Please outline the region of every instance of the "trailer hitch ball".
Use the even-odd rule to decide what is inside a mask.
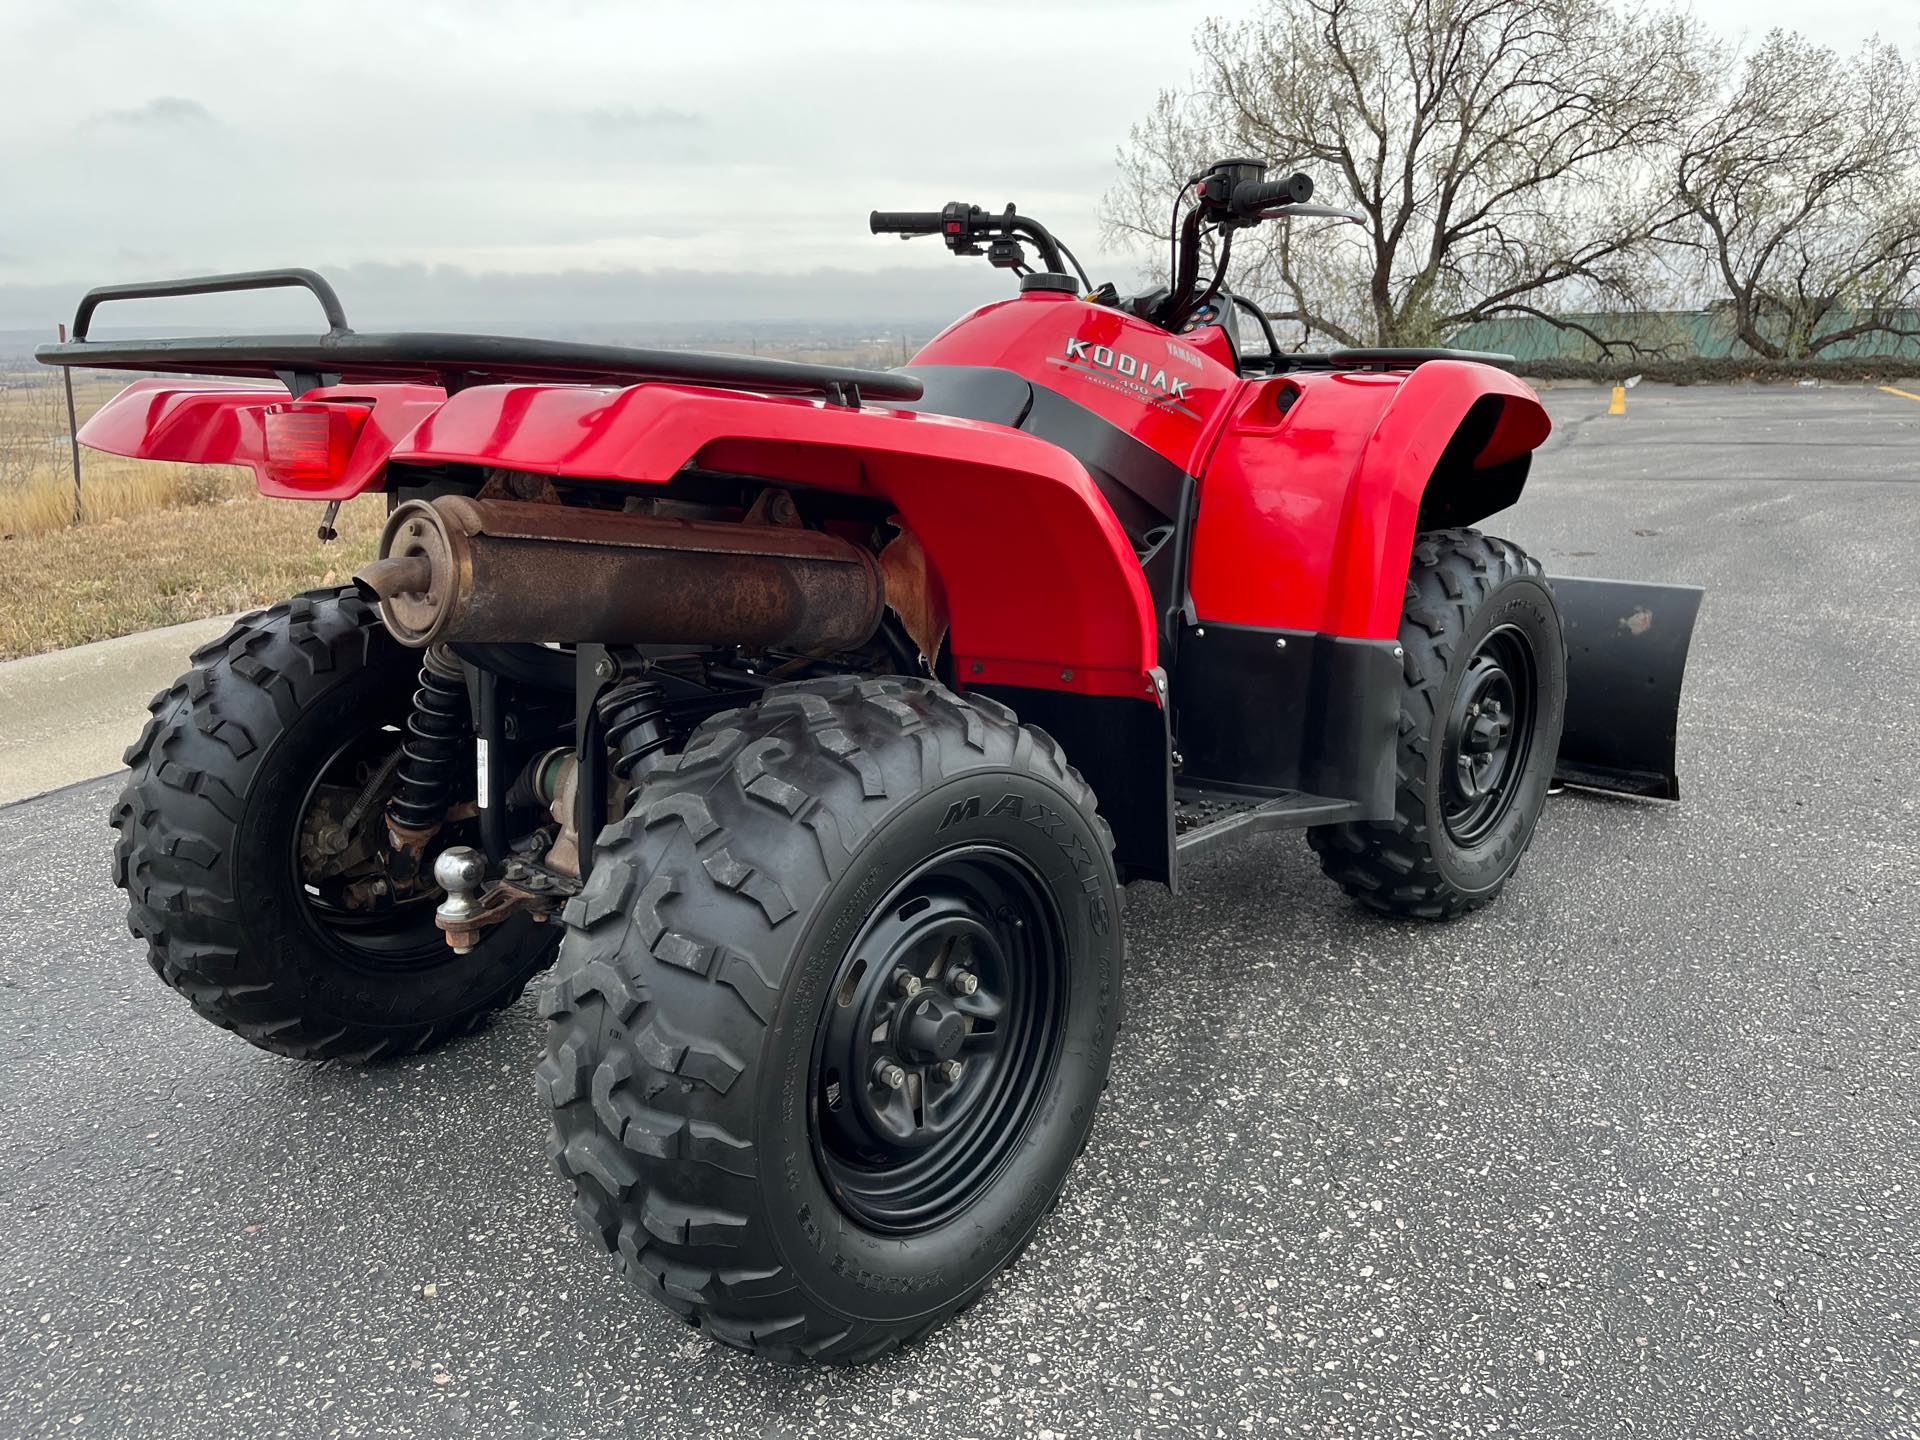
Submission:
[[[479,888],[485,878],[486,864],[484,857],[472,847],[453,846],[442,852],[434,861],[433,876],[447,898],[436,908],[435,919],[455,953],[468,954],[477,938],[482,905],[479,898]]]

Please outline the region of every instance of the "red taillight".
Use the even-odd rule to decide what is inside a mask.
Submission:
[[[326,488],[344,478],[357,438],[368,413],[365,408],[296,402],[268,407],[263,417],[266,472],[272,480],[291,487]]]

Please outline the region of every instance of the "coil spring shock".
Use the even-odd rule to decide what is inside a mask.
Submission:
[[[466,686],[459,662],[441,645],[425,651],[394,790],[385,812],[389,827],[404,848],[413,848],[407,841],[423,842],[443,823],[471,729]]]
[[[604,724],[611,771],[619,780],[631,783],[645,760],[669,744],[663,689],[657,682],[638,678],[621,681],[606,692],[597,702],[597,711]]]

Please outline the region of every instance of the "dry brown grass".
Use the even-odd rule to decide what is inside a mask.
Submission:
[[[5,374],[0,376],[0,537],[20,538],[65,528],[74,523],[74,492],[64,395],[55,376]],[[82,450],[81,523],[90,524],[188,505],[211,503],[253,490],[250,472],[233,467],[158,464]],[[124,377],[81,376],[76,385],[76,408],[81,424],[122,385]]]
[[[118,518],[131,518],[162,510],[221,501],[255,490],[249,470],[223,466],[190,466],[125,459],[89,451],[83,453],[82,524],[96,524]],[[70,474],[40,473],[21,484],[0,486],[0,539],[19,539],[69,527],[73,522],[73,486]]]
[[[250,493],[242,497],[18,537],[0,543],[0,660],[266,604],[348,575],[373,555],[384,516],[383,496],[366,496],[346,504],[337,521],[340,539],[322,546],[315,534],[323,507],[310,502],[266,500]]]

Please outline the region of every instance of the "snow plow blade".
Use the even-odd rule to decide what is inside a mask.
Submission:
[[[1560,611],[1569,659],[1566,716],[1555,776],[1567,784],[1677,801],[1676,744],[1680,696],[1691,635],[1705,591],[1700,587],[1585,578],[1548,577]]]

